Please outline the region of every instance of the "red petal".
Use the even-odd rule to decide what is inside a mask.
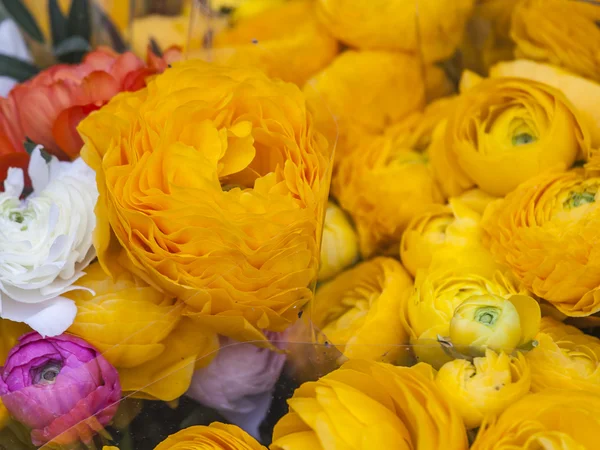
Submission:
[[[78,156],[83,144],[83,141],[76,129],[79,123],[91,112],[100,108],[100,106],[93,104],[87,105],[79,105],[66,109],[60,113],[54,123],[52,130],[53,137],[60,149],[72,159]]]

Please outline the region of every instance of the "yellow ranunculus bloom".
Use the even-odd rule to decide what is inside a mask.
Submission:
[[[600,110],[597,106],[600,102],[600,84],[586,79],[551,65],[528,60],[515,60],[497,64],[490,69],[490,77],[496,78],[501,77],[515,77],[524,78],[547,84],[561,91],[572,103],[578,110],[582,120],[590,131],[592,148],[600,148]]]
[[[149,397],[169,401],[183,395],[190,383],[196,361],[207,365],[218,347],[218,338],[212,331],[190,324],[191,319],[181,317],[182,305],[126,272],[119,274],[114,280],[102,270],[100,264],[94,263],[86,268],[86,274],[76,284],[87,289],[72,291],[64,295],[75,301],[78,309],[75,319],[68,332],[80,337],[100,350],[109,362],[119,370],[123,392],[140,392],[135,395],[144,398]]]
[[[379,135],[363,148],[358,149],[341,161],[333,181],[332,190],[341,207],[351,215],[358,231],[361,253],[365,257],[398,245],[403,231],[413,217],[425,211],[433,204],[441,204],[444,199],[434,179],[425,156],[408,148],[396,145],[393,138]]]
[[[358,251],[358,238],[354,229],[343,210],[332,202],[329,202],[326,212],[320,251],[320,262],[318,280],[323,281],[329,279],[338,274],[357,260],[359,255]]]
[[[214,422],[208,426],[193,426],[182,430],[170,436],[156,447],[155,450],[263,450],[267,450],[267,448],[261,445],[253,438],[237,426]]]
[[[480,426],[484,418],[495,417],[510,405],[528,393],[531,385],[531,371],[524,356],[520,352],[515,357],[502,353],[498,354],[490,350],[486,350],[485,357],[476,357],[472,362],[464,359],[458,359],[448,362],[442,366],[436,375],[436,383],[442,393],[448,400],[460,413],[467,428],[472,429]]]
[[[192,59],[178,64],[153,79],[145,89],[116,96],[105,106],[82,121],[78,128],[85,142],[81,157],[96,171],[100,194],[96,209],[98,221],[94,238],[99,260],[106,270],[114,275],[126,268],[144,280],[187,303],[184,314],[191,316],[200,324],[237,340],[265,339],[261,330],[282,331],[297,319],[299,309],[311,299],[310,283],[316,278],[319,254],[320,220],[324,215],[326,190],[328,185],[330,148],[326,139],[315,130],[302,93],[294,84],[271,80],[257,70],[223,67]]]
[[[465,349],[466,353],[483,354],[487,348],[497,351],[511,352],[516,348],[532,341],[538,332],[540,327],[541,314],[540,307],[537,301],[531,297],[524,295],[516,295],[506,298],[495,295],[477,295],[469,298],[456,307],[450,323],[449,337],[453,345],[460,349]]]
[[[355,148],[354,137],[359,131],[373,135],[383,133],[387,127],[409,117],[413,113],[422,110],[425,105],[428,90],[438,91],[441,85],[447,83],[442,70],[434,66],[422,67],[418,58],[414,55],[382,51],[360,51],[348,50],[339,54],[333,62],[306,83],[304,90],[310,103],[324,106],[325,121],[330,122],[332,113],[337,119],[340,142],[336,151],[336,161],[343,158],[350,148]]]
[[[395,363],[405,350],[399,346],[408,344],[408,337],[404,329],[399,315],[406,293],[412,286],[412,280],[400,263],[392,258],[378,257],[360,264],[338,276],[318,289],[310,313],[310,317],[315,326],[324,334],[329,341],[340,349],[346,358],[379,360]]]
[[[449,254],[454,258],[459,258],[462,253],[466,259],[472,257],[471,250],[486,252],[481,240],[482,230],[480,226],[481,215],[467,207],[465,203],[458,199],[451,199],[449,205],[433,205],[425,212],[413,218],[402,235],[400,246],[400,254],[402,263],[414,277],[419,269],[428,269],[435,255],[439,258],[441,253]],[[489,263],[495,266],[490,253],[489,255]]]
[[[265,72],[268,76],[295,83],[301,86],[312,76],[331,62],[338,52],[338,42],[318,23],[314,10],[314,2],[310,0],[297,0],[285,2],[248,17],[237,20],[232,27],[223,29],[215,34],[212,49],[189,53],[190,58],[198,57],[220,64],[255,67]]]
[[[566,68],[587,78],[600,80],[600,54],[597,50],[600,46],[600,29],[597,24],[600,19],[600,7],[592,2],[561,0],[523,0],[514,10],[512,19],[511,36],[517,45],[515,53],[517,57],[546,62]]]
[[[384,363],[359,360],[352,360],[315,382],[303,383],[288,401],[290,411],[275,426],[271,450],[331,450],[348,449],[363,450],[386,449],[392,445],[400,449],[439,450],[443,449],[466,450],[468,446],[465,429],[459,414],[442,396],[435,384],[433,370],[429,365],[419,364],[411,368],[394,366]]]
[[[470,450],[511,450],[515,449],[530,450],[597,450],[600,434],[600,394],[565,390],[557,391],[553,390],[539,393],[527,395],[508,407],[496,420],[485,423],[480,430]]]
[[[543,317],[540,332],[536,338],[540,344],[526,355],[532,369],[532,391],[542,391],[548,389],[579,389],[600,395],[600,339],[586,334],[574,327],[566,325],[549,317]]]
[[[505,198],[494,202],[486,209],[482,221],[485,234],[484,238],[494,256],[509,267],[521,282],[536,295],[550,302],[566,315],[574,317],[588,316],[600,310],[600,253],[600,209],[597,201],[600,178],[596,177],[585,178],[579,169],[564,173],[550,173],[541,175],[522,184]]]
[[[416,278],[413,292],[405,303],[405,307],[401,313],[406,327],[409,331],[411,344],[415,345],[414,351],[418,359],[439,367],[451,359],[437,342],[438,337],[447,338],[450,332],[450,323],[457,307],[466,300],[474,296],[483,296],[491,294],[506,298],[518,293],[519,289],[510,279],[505,277],[498,271],[494,276],[480,274],[477,262],[473,261],[473,267],[465,266],[459,267],[453,262],[418,272]]]
[[[318,0],[318,12],[321,19],[334,36],[350,46],[361,49],[374,49],[397,50],[421,55],[426,62],[438,61],[450,57],[460,42],[465,24],[473,7],[474,0],[460,0],[442,3],[436,0],[419,0],[400,1],[378,0]]]
[[[579,154],[586,154],[590,143],[589,132],[583,124],[578,112],[561,92],[549,86],[529,80],[513,78],[485,79],[463,94],[447,124],[443,144],[429,152],[435,174],[447,195],[459,195],[465,190],[476,185],[489,194],[502,196],[513,190],[518,184],[550,168],[566,169],[571,166]]]

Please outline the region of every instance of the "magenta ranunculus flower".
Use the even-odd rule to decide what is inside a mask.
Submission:
[[[44,338],[35,331],[21,337],[18,344],[10,351],[5,365],[0,371],[0,395],[5,406],[15,419],[32,429],[31,438],[34,445],[42,445],[51,441],[55,443],[64,445],[79,441],[89,443],[95,434],[111,421],[117,409],[121,394],[121,388],[117,371],[98,351],[82,339],[69,335]]]
[[[231,422],[239,426],[254,437],[258,437],[258,427],[266,415],[270,406],[274,387],[280,375],[286,359],[285,353],[273,351],[265,348],[260,348],[250,343],[240,343],[228,338],[221,337],[221,347],[218,354],[209,366],[200,369],[195,372],[187,395],[200,403],[215,409],[224,417]],[[277,348],[283,349],[283,333],[266,332],[265,334]]]

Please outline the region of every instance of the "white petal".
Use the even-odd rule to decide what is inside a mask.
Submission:
[[[2,45],[0,49],[0,53],[6,55],[16,57],[22,60],[31,62],[32,60],[30,53],[17,25],[12,19],[5,19],[0,24],[0,41]]]
[[[0,97],[7,97],[7,96],[12,89],[17,83],[18,82],[14,79],[7,77],[4,76],[0,77]]]
[[[24,188],[24,174],[22,169],[18,168],[12,168],[12,167],[8,169],[7,177],[4,182],[4,188],[5,194],[14,197],[20,197],[21,194]]]
[[[33,191],[37,193],[41,192],[47,185],[50,179],[50,176],[48,164],[41,154],[42,145],[38,145],[32,152],[28,168],[28,173],[32,182]]]
[[[223,417],[233,424],[241,428],[256,439],[260,440],[259,426],[266,417],[272,402],[273,390],[255,395],[244,398],[254,403],[254,408],[249,412],[239,413],[241,412],[233,412],[229,410],[222,410],[218,411]]]
[[[24,322],[44,337],[60,335],[68,329],[73,322],[77,312],[77,308],[74,301],[63,297],[58,297],[41,303],[33,304],[28,304],[15,301],[5,296],[2,296],[2,311],[1,316],[6,319],[18,322]]]

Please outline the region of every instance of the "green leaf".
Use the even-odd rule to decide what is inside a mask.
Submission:
[[[39,73],[40,69],[29,63],[20,59],[10,56],[0,54],[0,76],[7,76],[21,82],[25,81]]]
[[[89,0],[72,0],[71,6],[67,22],[67,32],[69,37],[74,36],[80,36],[89,42],[91,37],[91,29],[90,4]]]
[[[105,12],[101,6],[93,2],[93,7],[95,12],[99,18],[100,27],[106,31],[111,40],[111,47],[116,51],[120,53],[127,51],[127,46],[117,27],[111,19],[109,15]]]
[[[24,147],[26,151],[31,156],[33,152],[38,145],[34,142],[28,137],[26,137],[26,139],[23,144]],[[43,147],[39,150],[41,155],[47,163],[51,161],[52,159],[52,155],[50,155]]]
[[[57,0],[48,0],[48,8],[51,28],[51,32],[53,45],[55,47],[67,38],[67,21],[60,8]]]
[[[26,33],[37,42],[44,43],[45,39],[35,19],[21,0],[0,0],[1,3],[7,12]]]
[[[90,50],[90,46],[88,42],[83,38],[79,36],[73,36],[64,40],[58,45],[54,49],[54,54],[59,58],[66,55],[79,52],[84,53]]]

